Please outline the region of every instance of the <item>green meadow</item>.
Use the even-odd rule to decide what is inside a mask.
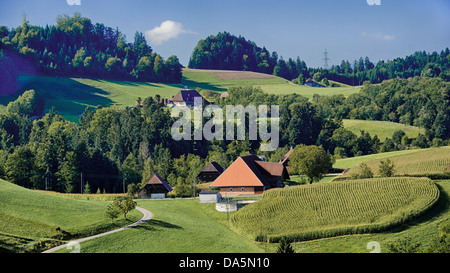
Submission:
[[[77,122],[80,116],[87,107],[95,107],[99,105],[106,107],[113,105],[117,105],[121,107],[134,106],[136,99],[159,95],[163,98],[169,98],[185,88],[194,89],[199,88],[203,91],[209,91],[222,92],[227,91],[230,86],[238,86],[251,85],[261,87],[264,92],[275,94],[287,94],[296,93],[311,98],[314,94],[325,95],[340,94],[349,95],[359,91],[359,87],[316,88],[297,85],[278,77],[268,76],[264,78],[233,78],[221,79],[212,72],[195,72],[189,71],[183,71],[181,84],[169,84],[144,82],[116,81],[97,79],[36,76],[22,75],[18,77],[19,87],[16,97],[26,90],[33,89],[45,98],[45,111],[48,112],[52,107],[66,119]],[[5,96],[0,96],[0,111],[4,110],[7,104],[16,98]]]
[[[393,122],[385,121],[359,120],[347,119],[343,119],[343,126],[354,133],[359,136],[361,133],[361,131],[369,132],[371,136],[377,135],[381,142],[383,142],[388,138],[392,138],[393,133],[398,130],[403,130],[408,138],[416,138],[419,133],[423,134],[425,133],[425,129],[414,126],[397,123]]]
[[[243,237],[229,228],[226,213],[216,211],[213,204],[200,204],[197,199],[168,199],[164,200],[139,200],[138,205],[151,211],[154,215],[153,219],[139,226],[81,243],[81,253],[111,253],[115,252],[130,253],[208,253],[275,252],[278,244],[274,243],[258,243]],[[38,245],[54,245],[57,241],[65,242],[74,239],[102,232],[108,229],[124,226],[140,218],[142,213],[135,211],[129,215],[129,221],[118,220],[111,226],[109,220],[103,215],[108,201],[78,200],[72,195],[49,194],[25,189],[4,181],[0,181],[0,200],[2,204],[2,210],[0,214],[0,252],[12,252],[39,251]],[[380,242],[381,252],[389,252],[388,244],[403,240],[409,240],[427,246],[442,224],[448,222],[450,218],[449,204],[450,180],[435,181],[441,193],[438,203],[424,215],[392,230],[379,233],[340,236],[336,237],[292,243],[298,253],[368,253],[367,244],[372,241]],[[62,231],[56,231],[55,227],[61,227]],[[64,249],[60,252],[70,251]],[[235,213],[230,213],[230,217]]]
[[[162,97],[169,97],[176,94],[182,87],[181,85],[174,85],[154,83],[121,81],[109,81],[97,79],[67,78],[36,76],[19,76],[19,80],[20,86],[19,93],[29,89],[33,89],[43,96],[45,100],[45,111],[49,111],[52,107],[65,118],[71,121],[78,121],[79,115],[83,113],[86,107],[96,107],[99,105],[106,107],[113,105],[124,106],[134,106],[137,98],[140,97],[143,99],[152,96],[159,95]],[[7,101],[4,97],[3,101]]]
[[[152,212],[154,216],[153,219],[139,226],[109,235],[82,242],[81,253],[253,253],[264,252],[264,248],[258,244],[235,233],[227,227],[226,213],[222,213],[215,210],[215,204],[200,204],[198,199],[167,199],[163,200],[138,200],[138,205]]]
[[[374,154],[354,157],[339,159],[335,160],[337,161],[333,164],[333,167],[338,168],[343,168],[341,169],[355,167],[355,166],[368,161],[380,159],[384,159],[407,154],[412,154],[423,151],[428,149],[413,149],[409,150],[405,150],[389,152]]]
[[[360,87],[324,87],[320,88],[304,86],[291,83],[286,81],[278,84],[273,84],[259,85],[264,92],[275,94],[287,94],[296,93],[311,99],[315,94],[322,95],[320,96],[343,94],[341,95],[347,96],[359,92]]]
[[[109,202],[99,201],[78,200],[31,190],[13,184],[0,179],[0,201],[1,205],[0,218],[0,252],[30,252],[39,251],[41,247],[59,244],[59,242],[89,236],[130,224],[140,219],[141,215],[140,211],[134,211],[128,215],[128,220],[118,220],[113,223],[105,215],[106,208]]]

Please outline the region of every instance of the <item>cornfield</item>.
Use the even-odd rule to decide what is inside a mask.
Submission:
[[[439,199],[439,189],[429,178],[396,177],[394,178],[380,178],[330,182],[290,187],[282,189],[274,189],[266,191],[260,201],[249,205],[236,212],[231,219],[231,223],[236,230],[244,235],[257,240],[267,237],[270,242],[277,242],[282,237],[287,237],[292,240],[301,241],[348,234],[376,232],[383,231],[403,223],[424,212]]]

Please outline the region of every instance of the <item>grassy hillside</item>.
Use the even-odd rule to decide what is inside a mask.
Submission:
[[[71,121],[77,121],[87,106],[94,107],[100,105],[105,107],[113,105],[124,106],[133,106],[138,97],[145,98],[157,95],[169,98],[186,87],[190,89],[200,88],[204,91],[216,91],[220,92],[227,91],[229,87],[234,86],[252,85],[259,86],[266,92],[276,94],[284,94],[297,93],[310,98],[316,93],[321,95],[334,94],[341,94],[348,95],[359,91],[359,87],[323,88],[314,88],[292,84],[281,78],[271,75],[252,72],[238,71],[205,70],[185,69],[182,73],[182,84],[168,84],[141,82],[115,81],[96,79],[48,77],[44,76],[18,76],[19,88],[16,97],[28,89],[34,89],[45,98],[45,111],[49,111],[54,106],[56,111]],[[7,96],[0,96],[0,111],[4,110],[6,105],[16,98]]]
[[[0,180],[0,202],[2,205],[0,212],[0,252],[20,252],[37,251],[40,245],[47,244],[57,244],[61,240],[67,240],[91,235],[120,226],[124,226],[132,222],[137,220],[141,217],[141,213],[137,211],[130,214],[128,221],[124,220],[118,220],[112,225],[110,219],[105,217],[105,213],[108,202],[77,200],[47,194],[23,188],[8,182]],[[61,230],[59,231],[55,230],[58,226]]]
[[[267,235],[270,241],[277,241],[280,237],[285,236],[301,241],[340,235],[383,231],[403,223],[422,213],[435,203],[439,197],[439,190],[433,181],[425,178],[376,178],[372,179],[321,183],[270,190],[264,193],[261,201],[246,206],[233,215],[232,224],[239,232],[253,239]]]
[[[315,93],[322,96],[327,95],[331,95],[342,94],[346,96],[359,92],[360,87],[325,87],[321,88],[311,87],[293,84],[288,82],[277,84],[271,84],[261,85],[262,90],[268,93],[279,94],[289,94],[294,93],[299,94],[308,98],[312,98]]]
[[[199,204],[198,199],[167,199],[165,200],[139,200],[138,205],[151,211],[154,215],[153,219],[137,227],[81,243],[81,253],[88,253],[255,253],[264,252],[264,248],[230,230],[227,226],[226,213],[222,213],[215,210],[215,204]]]
[[[239,85],[252,85],[261,87],[262,90],[268,93],[277,94],[287,94],[296,93],[312,99],[314,94],[325,95],[343,94],[347,96],[351,94],[359,92],[360,87],[353,87],[349,86],[330,88],[332,87],[318,88],[310,87],[294,84],[282,78],[260,73],[241,71],[200,70],[194,69],[185,69],[183,72],[183,78],[182,82],[190,88],[198,88],[214,91],[226,91],[228,87]]]
[[[425,129],[414,126],[410,126],[398,123],[385,121],[358,120],[347,119],[343,119],[343,123],[344,127],[359,136],[362,130],[366,132],[369,132],[371,136],[377,135],[381,142],[384,142],[386,138],[392,138],[393,133],[398,130],[403,130],[409,138],[416,138],[419,133],[423,134],[425,133]]]
[[[90,79],[70,78],[44,77],[42,76],[19,76],[19,94],[24,91],[30,89],[34,89],[45,98],[45,111],[49,111],[50,107],[55,107],[56,111],[62,115],[67,119],[73,121],[78,121],[80,113],[81,115],[87,106],[94,107],[100,105],[105,107],[113,105],[126,106],[133,106],[138,97],[144,98],[158,94],[162,97],[169,97],[176,94],[182,87],[181,85],[173,85],[153,83],[120,81],[111,81]],[[5,97],[2,102],[6,104],[7,100]]]
[[[418,152],[400,154],[389,158],[395,165],[395,171],[394,175],[402,175],[425,176],[448,173],[450,174],[450,146],[444,146],[446,147],[432,148],[424,150],[418,150]],[[373,159],[365,162],[370,169],[371,169],[375,176],[379,175],[378,171],[380,162],[382,159]],[[354,173],[359,172],[359,166],[355,166],[348,171],[343,177],[349,177]]]
[[[410,150],[405,150],[389,152],[373,154],[369,155],[352,157],[348,158],[338,159],[336,161],[333,165],[333,167],[342,169],[355,167],[356,166],[362,163],[373,160],[390,158],[396,156],[402,155],[411,154],[427,150],[429,149],[412,149]]]

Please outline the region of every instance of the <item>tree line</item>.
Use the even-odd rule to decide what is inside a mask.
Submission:
[[[247,117],[245,140],[207,140],[175,141],[171,135],[171,127],[176,118],[171,116],[169,109],[163,106],[158,96],[145,98],[141,107],[108,107],[86,108],[78,123],[66,121],[52,109],[40,118],[44,108],[44,101],[35,91],[29,90],[7,105],[5,112],[0,114],[0,177],[25,187],[66,192],[83,192],[88,183],[90,192],[122,192],[131,189],[135,190],[147,182],[155,172],[159,174],[175,189],[175,194],[181,196],[192,195],[195,178],[210,161],[216,161],[226,169],[237,157],[250,153],[265,156],[266,160],[276,162],[291,148],[299,145],[322,146],[324,152],[336,158],[370,154],[400,149],[413,145],[424,148],[433,145],[445,145],[450,140],[450,84],[439,78],[417,77],[409,80],[397,79],[386,81],[378,85],[365,83],[360,92],[346,97],[340,95],[328,96],[314,96],[312,101],[298,94],[278,95],[265,93],[259,87],[245,86],[228,88],[229,96],[218,101],[218,105],[280,105],[279,131],[279,149],[269,152],[260,150],[262,139],[248,140],[249,126]],[[357,135],[344,128],[341,120],[345,118],[350,118],[393,121],[425,128],[426,132],[415,139],[409,139],[401,132],[397,132],[383,144],[376,135],[371,136],[367,131]]]
[[[153,51],[142,32],[136,32],[132,43],[127,42],[126,36],[120,32],[118,28],[114,29],[101,23],[93,24],[89,18],[83,17],[77,12],[72,17],[67,15],[57,17],[56,25],[42,27],[31,25],[24,15],[21,26],[9,29],[5,26],[0,26],[0,49],[4,49],[4,55],[12,59],[19,71],[27,69],[18,59],[24,56],[37,68],[37,72],[52,76],[87,77],[120,80],[147,81],[173,83],[181,83],[181,64],[176,56],[171,56],[165,61],[161,56]]]
[[[298,57],[295,60],[291,58],[285,60],[275,51],[271,53],[264,47],[257,46],[255,42],[247,40],[241,36],[237,37],[227,32],[223,32],[200,40],[194,49],[188,65],[190,68],[207,69],[216,69],[250,71],[272,74],[302,84],[309,78],[318,82],[324,79],[331,80],[350,85],[360,85],[367,81],[374,83],[380,83],[387,79],[401,78],[405,79],[416,76],[439,77],[445,80],[450,80],[450,50],[447,48],[439,53],[428,53],[424,51],[419,51],[404,58],[399,57],[388,61],[381,60],[375,64],[367,57],[361,57],[351,63],[347,60],[343,60],[339,65],[334,65],[329,69],[307,67],[306,63]]]
[[[427,141],[431,141],[435,138],[446,140],[450,139],[450,83],[438,77],[434,78],[417,76],[409,79],[401,79],[399,78],[385,81],[380,84],[372,84],[368,82],[364,83],[359,92],[346,97],[342,95],[323,96],[315,95],[313,101],[324,115],[339,119],[351,119],[376,120],[396,122],[407,125],[414,125],[425,129],[425,136]]]
[[[31,188],[52,190],[62,192],[84,192],[87,183],[91,192],[121,192],[128,189],[129,184],[135,189],[143,185],[155,172],[164,177],[180,196],[192,194],[194,179],[210,161],[216,161],[226,169],[237,157],[250,153],[261,154],[259,148],[262,140],[236,140],[214,141],[198,140],[176,142],[171,135],[171,127],[175,120],[171,115],[169,109],[162,105],[159,98],[146,97],[141,106],[131,108],[114,106],[108,107],[86,108],[78,123],[66,121],[52,109],[41,118],[39,118],[44,106],[42,98],[33,90],[29,90],[8,104],[5,112],[0,114],[0,177],[19,185]],[[282,136],[283,145],[293,145],[303,142],[308,144],[314,143],[324,123],[313,105],[300,95],[279,96],[267,95],[258,88],[248,86],[230,89],[230,101],[245,93],[249,102],[259,97],[262,103],[281,103],[281,111],[287,120],[298,120],[297,123],[283,123],[280,131],[291,130],[296,126],[302,126],[315,134],[308,136],[306,132],[298,131]],[[308,117],[307,121],[300,120],[299,115],[303,118]]]

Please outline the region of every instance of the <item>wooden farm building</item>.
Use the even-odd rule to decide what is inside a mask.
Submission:
[[[210,182],[215,180],[219,175],[223,173],[223,169],[221,165],[216,162],[212,161],[199,173],[198,178],[201,182]]]
[[[205,99],[195,90],[180,90],[176,95],[172,97],[172,102],[174,106],[184,106],[193,107],[194,105],[194,99],[199,96],[202,100],[204,104],[209,105],[210,103]]]
[[[222,196],[245,195],[261,194],[266,190],[272,188],[283,187],[283,181],[290,179],[286,168],[282,164],[262,161],[260,158],[255,155],[246,155],[238,158],[209,186],[213,188],[217,187],[220,189],[220,193]]]
[[[173,190],[172,189],[168,183],[162,178],[157,174],[155,173],[151,179],[147,182],[147,184],[138,191],[138,198],[141,199],[161,199],[166,197],[167,193],[171,192]]]
[[[279,163],[286,167],[286,168],[289,172],[290,167],[288,166],[289,164],[289,158],[292,153],[295,150],[291,147],[289,151],[283,156],[280,159]]]
[[[325,86],[314,81],[310,78],[305,82],[305,86],[314,87],[325,87]]]

